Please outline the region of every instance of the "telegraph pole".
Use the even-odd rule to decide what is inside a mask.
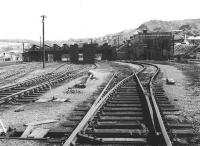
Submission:
[[[24,41],[22,44],[23,50],[23,54],[25,50],[24,49]]]
[[[45,54],[44,41],[44,18],[46,18],[46,16],[44,15],[40,16],[42,17],[43,29],[43,68],[45,68]]]
[[[119,50],[119,34],[117,37],[117,46]]]
[[[41,35],[40,37],[40,52],[41,56],[39,57],[41,57],[41,61],[43,61],[43,51],[41,45]]]

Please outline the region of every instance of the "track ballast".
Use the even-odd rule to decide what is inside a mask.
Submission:
[[[165,142],[158,133],[161,131],[156,129],[154,116],[150,101],[146,95],[142,86],[136,74],[132,74],[120,82],[112,89],[90,110],[67,140],[64,144],[64,146],[71,145],[161,145],[165,145]],[[155,139],[159,138],[159,140]]]

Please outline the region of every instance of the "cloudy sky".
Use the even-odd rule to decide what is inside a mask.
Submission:
[[[41,15],[45,14],[47,17],[45,20],[45,29],[46,35],[45,39],[50,40],[66,40],[70,38],[99,37],[107,34],[119,32],[126,29],[132,29],[138,27],[142,23],[151,19],[166,20],[170,20],[193,19],[200,18],[199,4],[200,4],[199,0],[0,0],[0,39],[27,39],[38,40],[42,34],[42,26]]]

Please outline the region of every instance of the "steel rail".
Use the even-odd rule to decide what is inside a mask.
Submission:
[[[161,115],[157,104],[155,98],[153,94],[152,85],[153,80],[155,80],[157,76],[160,71],[160,68],[156,65],[149,63],[134,61],[132,63],[142,64],[151,65],[149,66],[154,66],[156,69],[157,67],[157,69],[156,73],[152,76],[149,83],[150,97],[150,98],[152,105],[154,114],[155,112],[154,116],[157,120],[158,125],[156,125],[160,128],[161,132],[161,136],[162,135],[166,145],[168,146],[172,146],[172,143],[170,139],[166,129]],[[155,122],[156,124],[156,121]]]
[[[162,135],[164,138],[165,142],[167,146],[172,146],[172,143],[166,130],[164,123],[162,119],[162,117],[160,113],[159,109],[154,96],[153,94],[152,85],[153,80],[155,80],[157,76],[160,71],[160,68],[158,66],[151,64],[149,64],[157,68],[157,71],[156,72],[150,80],[149,85],[150,93],[152,102],[156,115],[158,121],[162,134]]]
[[[118,87],[119,87],[125,82],[135,75],[135,73],[125,78],[114,86],[107,94],[102,97],[99,96],[97,99],[98,99],[97,103],[95,100],[95,104],[93,104],[89,111],[87,113],[82,120],[71,134],[68,138],[63,145],[64,146],[69,146],[74,143],[74,142],[76,139],[77,134],[80,133],[80,132],[87,124],[90,119],[97,113],[100,108],[106,101],[114,91],[118,89]],[[144,69],[145,68],[141,65],[139,65],[143,67],[136,73],[143,71]]]
[[[101,93],[98,97],[93,104],[90,109],[82,120],[76,128],[72,133],[68,139],[70,140],[66,141],[64,145],[67,145],[67,143],[72,143],[72,142],[75,138],[76,136],[87,123],[89,119],[90,118],[86,118],[90,115],[91,115],[92,111],[93,108],[94,110],[94,108],[102,98],[103,97],[105,96],[102,96],[106,90],[108,86],[109,86],[111,82],[114,78],[116,74],[117,73],[114,73],[109,81],[106,85]],[[71,142],[68,142],[69,141]]]
[[[147,102],[147,105],[150,113],[150,117],[153,125],[153,129],[156,134],[156,128],[154,119],[154,115],[152,106],[150,101],[147,95],[146,94],[146,93],[141,83],[141,82],[136,74],[135,73],[136,80],[138,83],[141,89],[143,94],[144,94],[146,102]]]
[[[93,104],[94,106],[100,101],[103,96],[103,95],[107,89],[111,82],[114,78],[116,75],[116,71],[112,76],[108,83],[106,85],[101,93],[98,97]],[[91,108],[92,108],[92,107],[91,106]]]
[[[0,104],[5,103],[3,102],[7,102],[13,99],[14,98],[18,98],[18,96],[23,95],[27,93],[34,92],[36,90],[40,90],[42,88],[49,87],[57,83],[58,81],[59,83],[59,79],[61,81],[67,78],[69,76],[65,76],[66,73],[62,73],[59,77],[56,77],[54,78],[39,84],[40,85],[33,86],[29,88],[18,92],[11,95],[6,96],[2,98],[0,98]],[[73,77],[72,73],[76,71],[80,71],[87,68],[87,67],[80,69],[70,72],[70,73],[72,76]]]
[[[3,87],[0,87],[0,91],[3,91],[13,88],[20,86],[20,84],[24,84],[32,81],[35,79],[38,79],[43,77],[48,74],[52,74],[57,70],[63,66],[67,64],[65,63],[61,64],[60,66],[55,69],[53,70],[55,71],[52,71],[44,75],[41,75],[37,77],[31,78],[19,83],[7,86]]]

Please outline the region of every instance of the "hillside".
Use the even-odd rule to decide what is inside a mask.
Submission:
[[[166,21],[156,20],[151,20],[142,24],[138,27],[138,30],[146,29],[150,31],[165,31],[178,30],[182,30],[186,32],[186,34],[191,35],[200,35],[200,19],[187,19],[185,20]]]
[[[142,31],[143,29],[147,29],[150,31],[158,32],[161,31],[181,30],[185,30],[183,31],[186,32],[187,35],[200,35],[200,19],[188,19],[184,20],[167,21],[157,20],[151,20],[146,22],[142,24],[137,28],[133,29],[124,30],[120,32],[114,34],[110,34],[97,38],[93,38],[91,41],[91,38],[72,39],[66,40],[57,40],[59,41],[53,40],[46,40],[46,44],[50,46],[52,46],[54,43],[59,45],[62,46],[62,44],[66,43],[67,44],[82,43],[86,42],[90,43],[92,40],[92,42],[96,42],[100,44],[102,44],[106,42],[110,44],[111,45],[115,45],[115,47],[118,43],[118,37],[119,39],[119,44],[121,44],[124,42],[123,41],[127,40],[136,33],[138,32],[136,31]],[[0,40],[0,42],[7,42],[12,43],[16,42],[20,43],[25,42],[29,44],[35,44],[39,45],[39,41],[28,40],[24,39],[14,39],[12,40],[6,39],[2,40]]]

